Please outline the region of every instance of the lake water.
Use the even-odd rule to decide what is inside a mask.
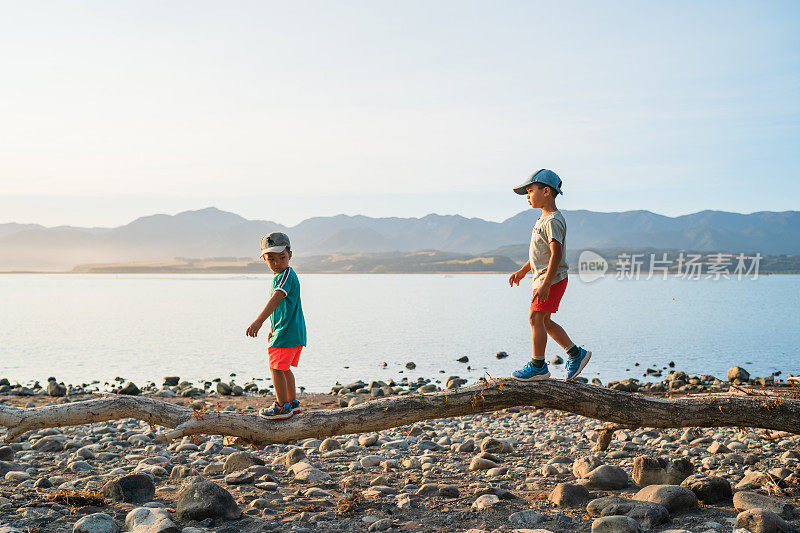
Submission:
[[[141,385],[148,380],[158,383],[168,374],[191,380],[229,377],[232,372],[240,384],[254,377],[266,378],[266,326],[257,340],[245,336],[245,330],[266,303],[271,275],[8,275],[0,275],[0,376],[22,382],[54,376],[70,384],[124,377]],[[531,356],[531,339],[527,318],[531,286],[509,288],[506,275],[344,275],[300,274],[309,341],[296,372],[297,383],[309,391],[326,392],[334,382],[423,376],[442,379],[455,374],[473,381],[482,375],[507,376]],[[755,280],[618,280],[610,276],[588,284],[573,276],[555,319],[575,340],[595,353],[583,376],[606,380],[642,376],[645,367],[664,367],[671,361],[688,373],[724,375],[731,365],[743,365],[754,375],[766,375],[774,371],[800,373],[797,345],[800,340],[800,275],[762,276]],[[563,351],[551,340],[547,347],[547,358]],[[454,360],[468,355],[472,370]],[[499,361],[494,354],[503,349],[510,357]],[[554,377],[563,376],[563,367],[551,367]],[[408,360],[417,363],[414,371],[403,368]]]

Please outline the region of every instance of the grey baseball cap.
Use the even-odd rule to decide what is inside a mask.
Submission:
[[[280,232],[275,232],[263,237],[261,241],[261,256],[270,252],[280,252],[290,247],[290,242],[288,236]]]
[[[524,183],[514,188],[513,191],[520,195],[527,195],[527,187],[533,183],[541,183],[549,186],[556,190],[558,194],[564,194],[561,190],[562,181],[556,173],[547,169],[541,169],[535,173]]]

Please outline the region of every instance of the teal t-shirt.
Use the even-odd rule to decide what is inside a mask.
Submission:
[[[269,347],[283,348],[301,346],[306,346],[306,328],[300,298],[300,285],[297,275],[290,266],[282,272],[275,275],[272,282],[270,296],[277,290],[284,292],[285,296],[278,305],[270,317],[273,334],[269,343]]]

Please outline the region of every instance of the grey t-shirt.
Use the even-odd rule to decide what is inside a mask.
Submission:
[[[551,255],[550,242],[555,239],[562,244],[562,257],[555,276],[551,282],[554,284],[566,278],[568,274],[568,265],[566,261],[566,247],[565,243],[566,231],[566,222],[560,211],[556,210],[552,213],[540,217],[536,222],[533,229],[529,251],[529,257],[533,278],[533,286],[537,287],[546,276]]]

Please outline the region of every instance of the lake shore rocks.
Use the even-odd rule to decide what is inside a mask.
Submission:
[[[0,450],[0,532],[34,530],[49,533],[72,531],[80,521],[111,531],[208,533],[279,531],[533,531],[555,533],[602,531],[635,531],[729,533],[735,526],[770,532],[800,525],[797,510],[800,474],[800,437],[791,435],[768,439],[757,432],[737,428],[625,429],[616,431],[606,452],[594,451],[597,422],[580,416],[521,406],[490,413],[421,422],[406,427],[348,435],[324,436],[283,444],[255,447],[217,436],[201,435],[164,443],[156,439],[160,431],[133,419],[31,431]],[[240,385],[220,382],[193,384],[173,376],[159,389],[147,384],[140,388],[140,394],[190,406],[211,417],[216,409],[253,413],[273,400],[252,383]],[[302,395],[301,400],[305,409],[333,408],[376,398],[462,386],[459,376],[438,379],[360,381],[333,387],[330,395]],[[662,382],[648,383],[626,378],[613,386],[658,394],[659,386],[677,395],[724,389],[726,381],[671,370]],[[0,401],[16,406],[55,404],[88,398],[68,384],[65,396],[51,396],[48,387],[10,387]],[[103,505],[77,505],[48,499],[69,490],[106,495]],[[122,484],[126,478],[138,479],[140,484]],[[750,387],[754,378],[738,386]]]

